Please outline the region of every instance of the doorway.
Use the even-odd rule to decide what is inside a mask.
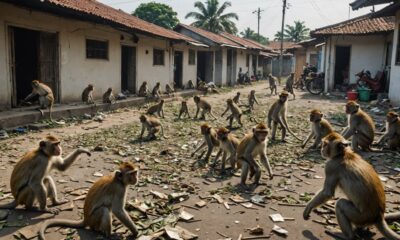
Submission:
[[[233,70],[233,51],[232,49],[228,49],[227,52],[227,84],[228,86],[232,86],[233,85],[233,81],[235,74],[235,72]]]
[[[183,86],[183,52],[181,51],[175,51],[174,54],[174,87],[177,88],[182,88]]]
[[[31,84],[32,80],[38,80],[47,85],[52,89],[56,102],[59,102],[59,65],[58,34],[54,33],[37,31],[18,27],[9,27],[9,31],[11,51],[11,65],[10,63],[12,82],[12,107],[17,107],[20,100],[25,98],[32,91]]]
[[[131,94],[136,92],[136,49],[135,47],[127,46],[121,46],[121,88],[123,92],[128,90]]]
[[[200,80],[207,82],[205,83],[212,82],[213,80],[213,70],[214,72],[213,63],[213,52],[205,51],[198,51],[197,58],[197,84],[198,84]]]
[[[253,76],[257,76],[257,57],[256,55],[252,55],[252,74]]]
[[[335,63],[335,88],[339,87],[337,86],[348,85],[349,83],[349,77],[350,61],[351,47],[349,46],[336,46]]]

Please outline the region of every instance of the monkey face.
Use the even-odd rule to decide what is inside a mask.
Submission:
[[[288,97],[289,96],[284,95],[280,95],[279,98],[280,102],[282,102],[283,103],[287,101]]]
[[[223,127],[221,128],[219,128],[217,132],[217,138],[220,140],[225,141],[228,137],[229,132],[230,134],[229,130]]]
[[[322,157],[326,159],[332,159],[340,155],[344,155],[344,150],[351,144],[340,135],[340,134],[336,133],[332,133],[328,135],[322,140],[322,144],[321,153]]]
[[[204,123],[206,124],[201,125],[201,134],[205,135],[210,133],[211,129],[211,128],[208,124]]]
[[[200,101],[200,97],[198,96],[194,96],[193,98],[196,103],[198,103]]]
[[[39,86],[39,81],[37,80],[33,80],[31,84],[33,88],[35,88]]]
[[[259,142],[263,142],[267,139],[268,131],[266,130],[256,130],[254,133],[254,134],[256,138]]]
[[[356,102],[352,101],[350,101],[346,104],[345,108],[346,114],[351,114],[355,113],[359,110],[359,106]]]
[[[311,113],[310,116],[310,122],[317,122],[321,120],[323,116],[323,114],[319,113]]]
[[[60,156],[62,153],[62,149],[60,143],[60,142],[58,139],[51,136],[47,136],[45,140],[43,140],[39,143],[39,147],[43,153],[44,153],[48,156]]]

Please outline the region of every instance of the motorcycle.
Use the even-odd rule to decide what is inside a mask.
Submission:
[[[314,72],[310,72],[308,76],[305,80],[305,84],[307,91],[314,95],[318,95],[322,93],[324,91],[325,87],[325,73],[321,72],[318,73]]]
[[[357,84],[360,87],[366,86],[374,92],[377,93],[377,92],[381,92],[383,87],[385,86],[385,82],[384,84],[385,78],[384,73],[380,71],[378,71],[375,77],[376,78],[372,78],[370,73],[371,72],[362,70],[362,71],[354,75],[358,77]]]

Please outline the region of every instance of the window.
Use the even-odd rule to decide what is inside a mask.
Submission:
[[[195,50],[189,49],[189,60],[188,64],[191,65],[195,65],[196,61],[195,60],[196,53],[195,55]]]
[[[86,39],[86,57],[89,59],[108,59],[108,43],[107,41],[103,41],[88,39]]]
[[[164,65],[164,50],[157,49],[153,49],[153,65]]]
[[[400,32],[399,30],[398,35],[396,50],[396,56],[395,63],[396,65],[400,65]],[[400,25],[399,28],[400,30]]]
[[[250,57],[250,56],[248,53],[246,56],[246,67],[249,67]]]

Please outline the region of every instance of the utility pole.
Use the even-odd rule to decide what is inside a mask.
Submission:
[[[281,40],[280,47],[280,55],[279,72],[279,84],[281,84],[281,80],[283,73],[283,47],[284,29],[285,17],[287,4],[287,0],[283,0],[283,7],[282,14],[283,12],[282,19],[281,33],[280,42]]]
[[[258,10],[256,10],[252,12],[253,14],[257,13],[258,26],[257,33],[257,38],[259,42],[260,40],[260,26],[261,12],[265,11],[263,9],[262,11],[259,7]]]

